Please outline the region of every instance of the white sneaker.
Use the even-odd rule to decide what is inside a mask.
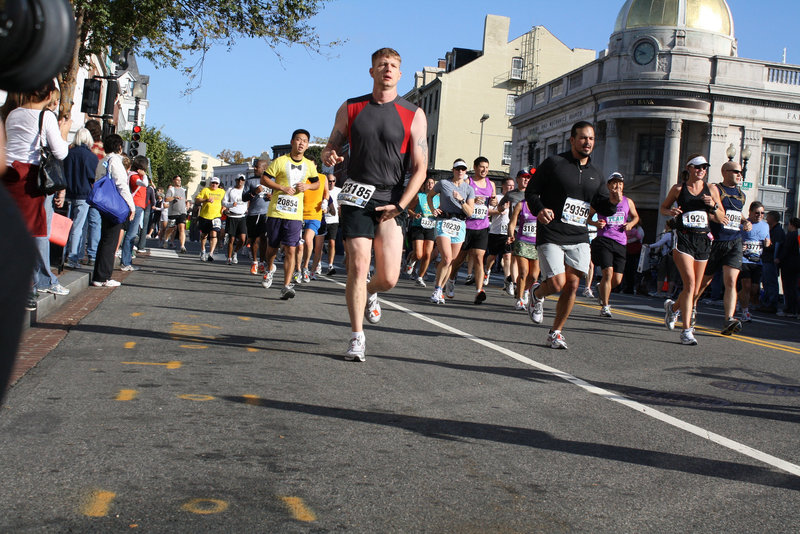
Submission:
[[[508,282],[506,288],[506,292],[509,296],[514,297],[515,295],[515,284],[512,280],[512,282]]]
[[[349,347],[344,358],[347,361],[354,361],[365,362],[365,338],[361,337],[354,337],[350,339]]]
[[[550,348],[559,349],[568,349],[565,339],[560,331],[555,331],[548,334],[548,343]]]
[[[117,287],[121,285],[122,284],[118,281],[111,279],[108,280],[104,282],[93,281],[92,284],[95,287]]]
[[[207,252],[203,251],[200,255],[200,260],[204,262],[207,261],[209,256]]]
[[[227,258],[227,265],[232,265],[233,261],[232,262],[232,258]]]
[[[448,279],[445,286],[445,296],[450,299],[454,298],[454,294],[455,282],[454,280]]]
[[[612,318],[613,316],[610,309],[610,306],[606,305],[601,307],[600,316],[603,317]]]
[[[667,299],[664,304],[665,314],[665,326],[670,330],[674,330],[677,320],[680,315],[680,311],[672,312],[672,306],[674,305],[674,301],[671,299]]]
[[[404,272],[405,272],[406,276],[411,276],[416,265],[416,260],[414,260],[406,265]]]
[[[291,299],[295,297],[295,293],[294,286],[291,284],[281,289],[280,296],[280,300],[287,300]]]
[[[751,313],[749,312],[749,308],[744,308],[741,313],[741,316],[740,321],[744,323],[745,322],[751,322],[752,320]]]
[[[591,287],[587,286],[582,293],[583,297],[590,298],[594,298],[594,295],[591,289]]]
[[[277,269],[277,265],[273,264],[272,268],[269,272],[265,274],[262,281],[262,285],[265,289],[269,289],[273,282],[274,273],[275,273]]]
[[[683,330],[680,337],[681,343],[684,345],[697,345],[698,343],[693,334],[692,330],[690,329],[688,330]]]
[[[56,295],[67,296],[70,292],[70,290],[66,288],[59,283],[57,283],[45,289],[40,289],[39,292],[43,292],[50,293]]]
[[[436,304],[445,304],[445,300],[443,296],[441,288],[436,288],[438,289],[435,289],[431,297],[430,298],[431,303]]]
[[[422,277],[418,277],[415,279],[415,283],[417,287],[427,287]]]
[[[540,285],[536,284],[527,292],[530,293],[530,299],[528,305],[528,314],[533,323],[540,324],[543,320],[543,308],[544,298],[539,299],[534,296],[534,291]],[[563,348],[567,348],[565,344]]]
[[[321,263],[318,263],[314,271],[314,274],[319,275],[323,274],[322,273],[322,270]]]
[[[311,280],[310,275],[310,271],[307,269],[305,269],[302,274],[302,282],[305,283],[310,283]]]
[[[232,257],[232,264],[236,265],[236,264],[240,263],[238,261],[238,254],[234,254]]]
[[[123,271],[129,272],[138,271],[139,269],[140,268],[132,265],[125,265],[120,267],[120,270]]]
[[[378,293],[368,294],[368,296],[365,311],[365,316],[370,324],[375,324],[379,322],[381,318],[381,309],[378,300]]]
[[[515,305],[515,310],[520,311],[524,311],[526,310],[526,306],[524,300],[520,299],[518,299]]]
[[[527,291],[523,293],[522,301],[525,308],[527,309],[529,302],[529,292]]]
[[[297,271],[293,273],[292,281],[297,284],[301,283],[302,275],[300,271]]]
[[[490,277],[490,273],[487,272],[484,277],[484,280],[483,285],[486,286],[489,284]]]

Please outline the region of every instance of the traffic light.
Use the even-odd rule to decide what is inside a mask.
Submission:
[[[128,146],[128,155],[131,157],[142,156],[146,156],[146,143],[141,140],[141,135],[142,127],[137,125],[133,127],[130,144],[129,142]]]

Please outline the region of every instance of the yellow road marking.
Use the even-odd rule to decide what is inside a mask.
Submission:
[[[124,348],[127,349],[133,349],[136,345],[138,343],[130,341],[124,344]]]
[[[731,340],[750,344],[765,348],[769,348],[794,354],[800,354],[800,348],[793,347],[770,341],[736,335],[727,336],[723,335],[719,332],[706,327],[696,326],[696,329],[704,333]],[[613,314],[635,318],[654,323],[663,323],[663,319],[615,308]],[[591,309],[599,310],[601,306],[581,303],[576,301],[576,305]]]
[[[94,490],[88,496],[82,508],[83,515],[91,517],[105,517],[109,512],[111,504],[116,495],[114,492],[99,490]]]
[[[202,515],[215,514],[223,512],[228,508],[229,504],[225,501],[217,499],[209,499],[199,498],[197,499],[193,499],[183,504],[181,507],[184,511]]]
[[[134,399],[138,394],[138,390],[128,389],[120,390],[114,400],[121,401],[129,401]]]
[[[207,345],[195,344],[182,344],[184,345],[180,345],[180,348],[192,349],[196,349],[198,350],[203,349],[207,349],[208,347]]]
[[[185,400],[200,401],[208,401],[213,400],[216,398],[210,395],[194,394],[182,394],[177,397]]]
[[[316,520],[316,517],[312,510],[306,506],[301,498],[289,496],[281,496],[280,499],[285,503],[294,519],[305,522],[312,522]]]
[[[258,352],[260,349],[252,347],[248,347],[247,350],[249,352]]]
[[[248,394],[247,394],[240,396],[245,399],[245,404],[254,405],[259,405],[260,399],[260,397],[256,395]]]
[[[171,361],[169,362],[165,362],[161,363],[157,362],[121,362],[122,364],[131,365],[139,365],[160,366],[164,366],[168,369],[179,369],[183,364],[179,361]]]
[[[143,313],[141,312],[134,312],[130,314],[132,315],[130,316],[134,317],[138,317],[143,315]]]
[[[240,316],[237,318],[244,321],[248,321],[252,319],[249,317]]]

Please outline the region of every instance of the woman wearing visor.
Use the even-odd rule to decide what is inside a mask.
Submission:
[[[693,320],[692,315],[693,303],[696,299],[710,253],[711,244],[709,218],[717,222],[722,221],[725,215],[717,189],[708,187],[706,181],[709,164],[704,156],[694,154],[689,157],[683,176],[683,182],[673,186],[661,206],[660,211],[662,215],[673,217],[674,248],[672,253],[683,282],[683,289],[676,302],[668,298],[665,304],[665,324],[669,330],[673,330],[678,318],[682,313],[684,327],[680,339],[683,345],[698,345],[693,333]]]

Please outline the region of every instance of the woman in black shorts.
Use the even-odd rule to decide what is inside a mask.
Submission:
[[[683,289],[676,302],[669,299],[665,302],[665,325],[672,331],[678,318],[682,313],[684,327],[681,337],[681,344],[696,346],[697,342],[693,335],[693,316],[692,307],[697,295],[710,253],[711,241],[709,237],[710,228],[708,222],[710,216],[716,221],[721,221],[724,216],[717,188],[709,188],[705,181],[709,165],[704,156],[694,154],[689,157],[684,174],[684,181],[672,187],[660,208],[661,215],[674,217],[674,233],[673,258],[683,283]]]

